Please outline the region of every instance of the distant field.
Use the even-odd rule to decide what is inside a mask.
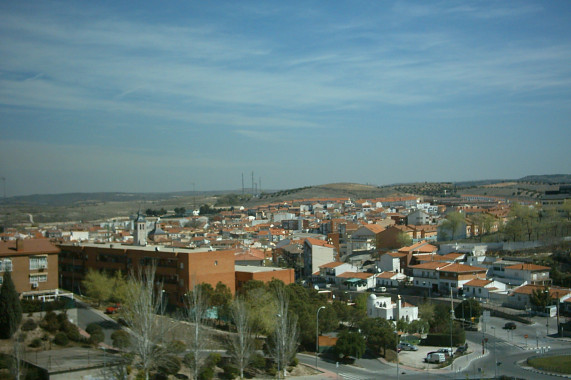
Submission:
[[[517,185],[517,182],[503,182],[501,183],[497,183],[493,184],[485,185],[482,187],[489,188],[493,188],[506,187],[513,186]]]

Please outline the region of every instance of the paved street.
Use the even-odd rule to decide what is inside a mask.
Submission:
[[[534,324],[527,325],[516,322],[516,330],[504,330],[505,319],[492,317],[486,327],[486,332],[466,332],[467,340],[481,343],[483,337],[487,339],[485,355],[462,366],[457,365],[452,373],[450,367],[442,369],[428,370],[413,369],[401,365],[399,369],[399,378],[404,379],[478,379],[482,377],[493,377],[496,371],[495,364],[496,360],[501,363],[497,368],[497,376],[505,375],[523,379],[545,380],[550,379],[558,379],[562,377],[532,372],[522,367],[528,357],[538,355],[568,354],[571,347],[571,339],[546,336],[546,329],[545,318],[534,318]],[[326,371],[323,375],[311,376],[307,379],[334,378],[353,380],[378,379],[397,379],[396,364],[388,364],[376,359],[363,358],[356,361],[354,365],[344,365],[318,359],[318,367]],[[299,354],[298,359],[303,363],[315,366],[315,356]],[[481,356],[481,345],[472,344],[470,348],[474,353],[474,357]],[[553,336],[556,332],[555,318],[551,318],[549,331]],[[550,347],[548,352],[543,351],[541,347]]]

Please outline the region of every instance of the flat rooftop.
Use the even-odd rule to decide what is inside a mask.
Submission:
[[[258,273],[263,272],[270,272],[283,270],[288,268],[268,267],[264,267],[251,265],[235,265],[235,271],[238,272]]]
[[[77,347],[68,347],[70,348],[54,349],[46,351],[30,352],[26,353],[24,360],[46,370],[50,373],[69,372],[92,368],[96,368],[113,365],[122,359],[119,356],[99,350],[89,348]]]

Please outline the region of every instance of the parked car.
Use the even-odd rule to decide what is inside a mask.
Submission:
[[[110,306],[105,309],[105,314],[114,314],[118,312],[120,308],[120,306],[121,305],[117,304],[114,306]]]
[[[508,322],[504,325],[504,329],[507,329],[511,330],[516,329],[517,325],[513,322]]]
[[[442,363],[446,361],[446,358],[444,354],[443,353],[435,352],[430,352],[424,360],[425,362],[432,363]]]
[[[385,292],[387,291],[386,287],[382,286],[380,287],[378,287],[374,290],[377,292]]]
[[[405,342],[403,342],[398,345],[398,346],[401,350],[408,351],[417,351],[418,349],[418,347],[409,343]]]
[[[467,342],[465,345],[461,346],[459,346],[456,350],[455,355],[460,356],[466,353],[468,346]]]
[[[445,355],[446,357],[450,357],[452,354],[452,349],[450,348],[441,348],[436,351],[437,353],[441,353]]]

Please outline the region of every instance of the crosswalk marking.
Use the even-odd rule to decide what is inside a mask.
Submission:
[[[359,375],[353,374],[340,372],[339,375],[342,378],[346,380],[373,380],[376,378],[371,376]]]

